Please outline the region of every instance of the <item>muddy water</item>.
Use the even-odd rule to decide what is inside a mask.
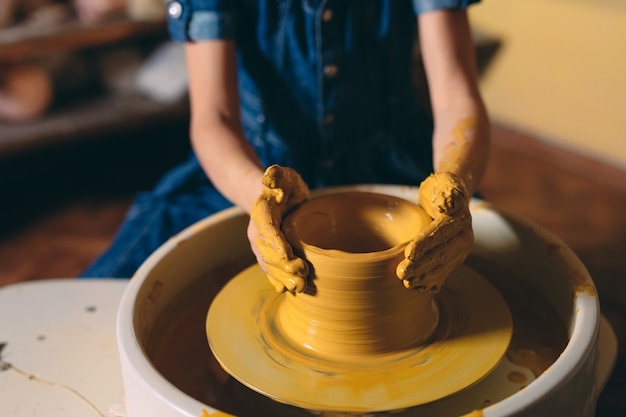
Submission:
[[[225,282],[243,268],[231,265],[211,272],[173,302],[161,319],[162,331],[156,333],[149,345],[155,348],[147,350],[157,369],[171,382],[184,392],[202,402],[227,413],[243,417],[257,417],[287,415],[294,416],[310,416],[310,413],[277,403],[245,387],[224,372],[212,355],[205,336],[205,319],[211,301]],[[546,370],[558,357],[567,343],[567,331],[554,310],[537,291],[525,285],[523,281],[506,271],[500,269],[487,260],[470,256],[466,264],[487,278],[501,293],[508,303],[513,319],[513,336],[507,356],[511,362],[528,369],[537,376]],[[508,378],[516,382],[525,375],[513,372]],[[468,405],[467,413],[472,412],[472,405]]]
[[[151,358],[158,371],[168,380],[182,391],[200,401],[226,413],[243,417],[274,417],[284,413],[286,408],[291,415],[290,407],[275,402],[245,387],[224,371],[214,357],[209,347],[206,336],[206,315],[212,300],[227,281],[251,263],[252,262],[224,266],[209,272],[172,301],[157,322],[161,322],[161,327],[155,331],[148,343],[147,355]],[[300,414],[301,410],[293,409],[293,416],[310,416],[310,414]],[[273,411],[277,406],[281,412]]]
[[[483,274],[499,291],[507,301],[514,322],[512,339],[506,356],[512,363],[528,369],[537,377],[545,371],[558,357],[564,349],[568,341],[567,330],[554,309],[539,292],[525,285],[523,281],[486,259],[472,256],[465,263],[476,271]],[[520,377],[511,374],[508,379],[513,380]]]

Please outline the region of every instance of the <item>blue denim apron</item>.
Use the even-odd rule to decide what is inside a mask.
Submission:
[[[454,0],[264,0],[259,1],[213,0],[176,0],[168,2],[169,26],[172,39],[183,42],[211,39],[229,39],[235,41],[238,51],[238,74],[243,130],[265,166],[276,163],[296,169],[311,188],[362,183],[379,183],[418,185],[432,170],[432,120],[427,109],[420,106],[412,77],[413,54],[416,35],[417,14],[437,8],[464,7],[469,2]],[[202,218],[231,205],[209,182],[193,154],[187,161],[166,174],[154,190],[139,194],[111,248],[86,271],[83,276],[130,277],[144,260],[169,237]]]

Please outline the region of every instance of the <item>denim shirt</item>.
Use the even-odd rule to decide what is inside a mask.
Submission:
[[[436,9],[465,7],[476,0],[170,0],[167,5],[170,35],[175,41],[188,42],[215,39],[235,40],[238,52],[238,75],[242,122],[245,134],[265,164],[277,163],[295,168],[311,187],[341,184],[376,183],[417,184],[432,171],[432,120],[427,110],[419,107],[411,72],[418,14]]]

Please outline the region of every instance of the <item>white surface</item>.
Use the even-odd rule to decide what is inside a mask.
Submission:
[[[108,416],[110,407],[122,400],[123,388],[115,337],[115,322],[119,301],[129,281],[108,279],[88,280],[60,279],[29,282],[0,288],[0,345],[5,344],[0,351],[0,360],[13,366],[0,371],[0,416],[23,417],[39,416],[52,417],[71,417]],[[88,402],[96,408],[89,407]]]

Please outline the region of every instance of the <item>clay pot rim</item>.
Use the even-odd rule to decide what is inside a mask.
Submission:
[[[311,243],[307,243],[304,239],[290,242],[293,248],[301,255],[305,257],[312,256],[334,257],[336,262],[340,262],[344,260],[347,262],[372,263],[386,259],[401,253],[412,238],[412,237],[381,250],[361,252],[354,251],[354,252],[333,248],[327,249]],[[413,201],[400,196],[386,193],[378,191],[350,186],[336,187],[313,191],[309,200],[294,208],[286,214],[286,218],[310,201],[322,197],[326,197],[333,194],[347,195],[348,194],[368,194],[376,198],[395,200],[399,202],[415,208],[422,218],[428,217],[422,208]],[[297,233],[297,227],[294,227],[293,233]],[[289,241],[288,233],[285,234]]]

